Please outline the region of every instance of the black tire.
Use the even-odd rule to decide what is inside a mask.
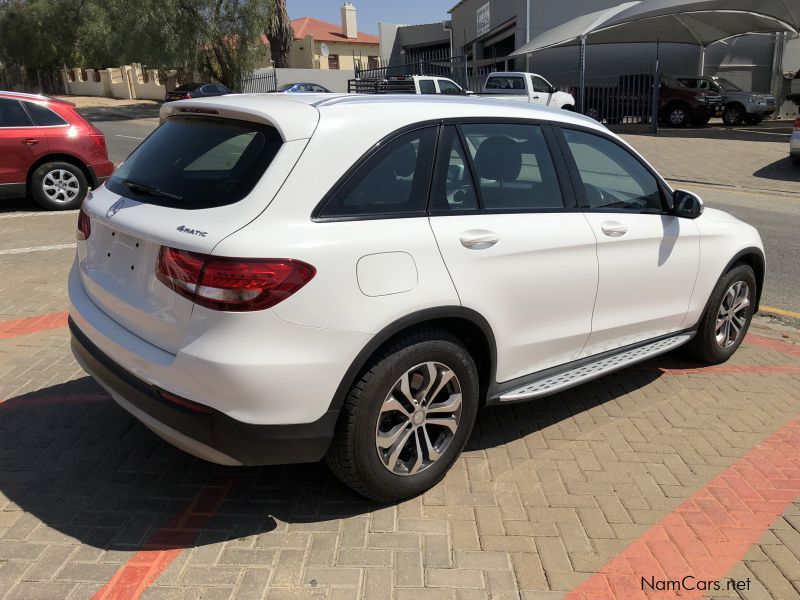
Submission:
[[[720,278],[712,293],[703,316],[699,324],[696,335],[686,347],[687,352],[694,358],[709,365],[714,365],[726,362],[737,350],[745,336],[750,325],[757,295],[757,281],[752,268],[748,265],[740,264],[729,271]],[[748,296],[749,304],[740,314],[743,323],[736,338],[729,346],[723,347],[717,340],[716,324],[720,313],[723,300],[728,292],[741,281],[748,287]]]
[[[600,108],[596,106],[591,106],[588,110],[587,108],[585,115],[599,122],[602,122],[602,112]]]
[[[668,124],[674,127],[685,127],[691,122],[691,111],[688,105],[682,102],[678,102],[669,106],[666,112],[666,120]]]
[[[726,106],[722,116],[723,123],[727,126],[732,127],[741,124],[744,118],[745,112],[742,106],[735,104],[731,104]]]
[[[70,210],[79,208],[89,189],[86,177],[81,169],[73,164],[66,162],[56,161],[43,164],[34,171],[30,178],[30,195],[44,209],[53,211]]]
[[[764,119],[764,117],[755,115],[745,115],[744,120],[747,124],[752,125],[756,125],[761,123]]]
[[[709,122],[711,118],[710,116],[705,116],[703,117],[699,117],[695,118],[692,120],[692,124],[697,127],[701,127],[707,125]]]
[[[429,489],[441,480],[460,454],[472,430],[479,402],[479,383],[476,366],[470,354],[461,341],[447,331],[432,328],[410,333],[399,338],[377,353],[371,360],[362,376],[352,387],[345,401],[326,460],[333,473],[350,488],[369,499],[381,502],[393,502],[417,495]],[[443,427],[438,435],[450,435],[450,441],[442,450],[441,456],[420,469],[416,474],[396,473],[390,469],[379,454],[377,439],[380,427],[393,425],[379,420],[401,415],[397,413],[382,413],[386,400],[399,383],[401,376],[420,365],[431,362],[452,370],[461,394],[460,416],[454,433],[448,434]],[[414,418],[400,418],[403,432],[410,425],[409,444],[395,444],[385,452],[402,446],[417,457],[413,444],[418,431],[428,426],[417,426]],[[403,470],[402,460],[388,458],[393,467]],[[433,430],[428,429],[430,436],[436,436],[438,429],[432,424]],[[412,374],[410,389],[416,380]]]

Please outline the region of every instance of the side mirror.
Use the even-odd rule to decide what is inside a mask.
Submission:
[[[551,94],[555,93],[559,91],[557,87],[552,85],[550,87],[550,92]]]
[[[673,214],[678,217],[692,219],[698,218],[704,212],[704,204],[700,197],[693,193],[682,190],[675,190],[673,197]]]

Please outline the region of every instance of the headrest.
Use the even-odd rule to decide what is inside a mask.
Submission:
[[[510,138],[503,136],[496,136],[485,139],[478,149],[474,160],[477,171],[481,178],[498,181],[503,180],[516,180],[521,172],[522,162],[522,152],[519,144]]]

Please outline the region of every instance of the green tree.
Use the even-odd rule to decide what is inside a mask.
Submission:
[[[261,36],[270,13],[270,0],[177,0],[180,12],[197,34],[198,69],[234,90],[240,90],[242,78],[254,70],[261,52],[262,43]]]
[[[270,44],[270,49],[273,63],[276,68],[289,68],[291,46],[294,38],[294,33],[291,21],[288,15],[286,4],[286,0],[274,0],[269,19],[266,33]]]

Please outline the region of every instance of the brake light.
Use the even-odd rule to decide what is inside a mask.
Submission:
[[[81,208],[79,213],[76,237],[78,241],[83,241],[87,240],[90,236],[91,232],[91,223],[90,218],[83,208]]]
[[[800,131],[800,116],[796,118],[794,122],[794,131]]]
[[[191,93],[187,93],[182,96],[182,99],[190,99],[192,98],[192,94]]]
[[[90,139],[94,142],[98,149],[105,154],[107,151],[105,135],[100,131],[96,129],[89,134]]]
[[[215,310],[240,312],[262,310],[276,305],[296,292],[312,279],[316,272],[315,268],[303,262],[291,259],[255,259],[215,257],[166,247],[161,247],[155,276],[170,289],[200,305]]]

